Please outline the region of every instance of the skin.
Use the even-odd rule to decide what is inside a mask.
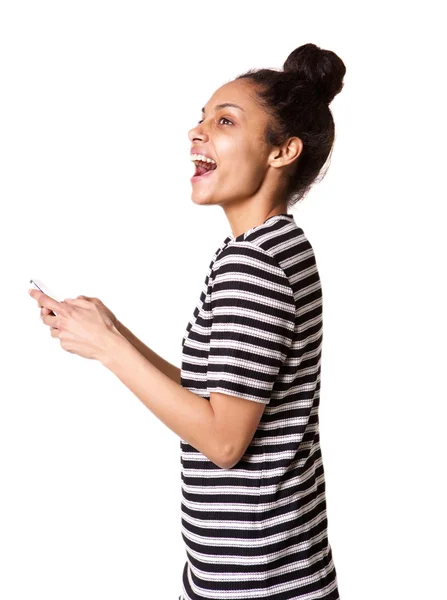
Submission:
[[[115,316],[100,300],[81,296],[60,303],[37,290],[29,290],[30,294],[40,308],[42,322],[49,327],[52,338],[57,338],[65,351],[99,361],[116,375],[143,403],[153,414],[182,439],[200,451],[219,467],[229,469],[238,463],[253,438],[266,405],[234,396],[212,392],[209,401],[180,386],[180,370],[154,353],[125,328],[121,327]],[[243,79],[228,83],[216,90],[206,105],[202,121],[188,133],[192,145],[198,145],[204,153],[213,156],[218,166],[212,175],[192,184],[192,200],[197,204],[217,204],[223,208],[235,237],[262,223],[271,216],[287,212],[287,205],[284,199],[288,176],[304,146],[298,137],[291,137],[278,146],[269,146],[264,139],[264,133],[269,117],[255,100],[253,84]],[[231,107],[215,110],[215,105],[226,102],[237,103],[242,109]]]
[[[194,203],[202,205],[218,205],[222,207],[235,237],[253,227],[263,223],[270,216],[287,212],[287,204],[284,199],[288,176],[303,148],[302,140],[297,137],[288,138],[279,146],[269,146],[264,139],[264,131],[270,118],[256,100],[254,84],[242,79],[227,83],[216,90],[207,103],[200,122],[188,132],[191,147],[197,145],[217,162],[217,169],[209,176],[192,184],[192,199]],[[214,106],[226,102],[238,104],[243,110],[231,107],[214,110]]]

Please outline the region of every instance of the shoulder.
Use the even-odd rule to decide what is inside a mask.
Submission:
[[[214,263],[214,273],[221,270],[231,265],[236,268],[238,267],[247,269],[252,268],[258,268],[270,272],[276,271],[284,277],[287,278],[285,273],[276,257],[270,252],[258,244],[252,241],[245,240],[243,241],[230,241],[218,254]]]
[[[293,302],[293,291],[288,277],[275,256],[260,245],[252,241],[245,240],[243,241],[231,241],[224,247],[217,257],[213,266],[212,279],[215,288],[226,287],[237,284],[241,285],[245,284],[254,286],[267,288],[272,292],[277,292],[288,298],[291,303]]]

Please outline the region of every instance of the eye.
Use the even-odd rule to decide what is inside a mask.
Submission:
[[[227,121],[229,121],[227,122],[233,124],[233,122],[232,122],[228,119],[224,117],[221,117],[219,120],[219,122],[223,119]],[[203,122],[203,118],[201,121],[200,119],[197,123],[199,124]]]

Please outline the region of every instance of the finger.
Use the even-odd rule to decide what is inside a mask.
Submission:
[[[63,304],[48,296],[42,292],[38,290],[31,289],[29,292],[30,296],[37,301],[39,306],[52,310],[57,314],[65,312],[65,308]]]
[[[57,317],[52,315],[42,315],[41,318],[42,322],[52,328],[56,328],[56,321]]]

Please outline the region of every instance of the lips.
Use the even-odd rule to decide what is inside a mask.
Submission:
[[[191,182],[195,182],[207,177],[217,169],[217,165],[215,159],[208,153],[202,148],[198,146],[191,147],[191,154],[198,154],[211,159],[215,162],[211,163],[203,162],[197,162],[194,174],[191,178]]]

